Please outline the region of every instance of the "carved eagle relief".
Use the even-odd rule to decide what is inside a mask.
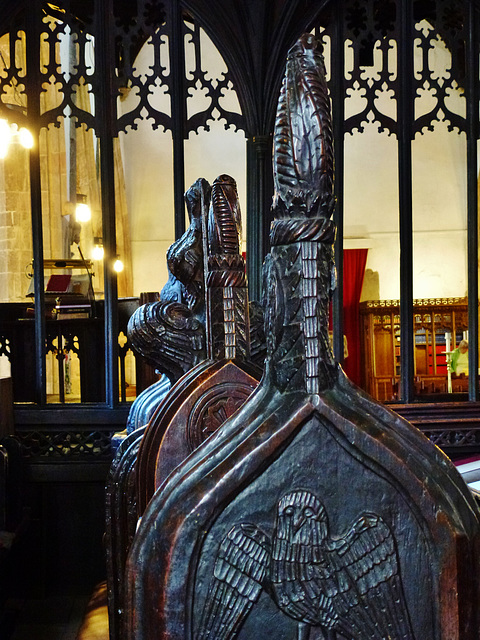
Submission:
[[[264,590],[271,596],[281,611],[298,622],[303,629],[303,638],[308,639],[308,627],[319,627],[327,638],[337,638],[336,633],[347,640],[415,640],[403,592],[395,540],[390,528],[380,516],[364,512],[341,537],[335,538],[329,535],[327,514],[323,504],[312,492],[299,489],[286,494],[278,503],[274,531],[271,539],[253,523],[235,524],[220,544],[196,640],[232,640],[236,638],[244,621]]]

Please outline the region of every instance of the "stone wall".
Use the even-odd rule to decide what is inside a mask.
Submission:
[[[31,213],[28,157],[29,152],[20,146],[15,144],[10,147],[7,157],[0,161],[0,301],[25,301],[25,296],[30,282],[24,274],[31,269],[27,267],[32,259]]]

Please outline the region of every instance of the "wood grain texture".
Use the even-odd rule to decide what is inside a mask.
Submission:
[[[127,635],[128,639],[197,640],[204,637],[246,640],[271,635],[282,640],[297,638],[421,640],[474,640],[478,635],[479,588],[478,573],[480,526],[478,509],[469,491],[450,461],[413,426],[373,400],[347,380],[329,351],[326,315],[331,286],[333,226],[330,222],[332,167],[325,163],[328,178],[316,179],[323,158],[329,158],[328,135],[319,135],[322,126],[328,131],[328,113],[311,108],[312,104],[328,105],[328,96],[320,95],[306,102],[302,97],[280,104],[281,121],[287,115],[291,126],[281,133],[292,137],[281,145],[296,146],[296,155],[307,154],[294,165],[302,168],[299,186],[279,179],[273,209],[278,220],[271,232],[272,249],[266,269],[267,301],[266,324],[268,353],[263,381],[243,406],[169,475],[150,501],[136,535],[127,564]],[[285,76],[314,91],[325,91],[325,82],[307,80],[324,69],[312,35],[304,35],[290,53]]]

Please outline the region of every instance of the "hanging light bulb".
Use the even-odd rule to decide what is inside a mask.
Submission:
[[[18,135],[19,141],[22,146],[27,149],[31,149],[34,145],[34,140],[32,134],[27,128],[23,127],[19,129]]]
[[[17,142],[21,144],[21,146],[27,149],[31,149],[34,145],[34,138],[30,131],[25,127],[18,128],[17,124],[14,123],[10,124],[7,120],[2,118],[0,121],[0,158],[6,158],[10,144]]]
[[[5,158],[7,154],[9,145],[11,141],[12,135],[11,127],[5,119],[0,119],[0,158]]]
[[[89,206],[87,203],[87,199],[86,195],[82,194],[77,194],[76,199],[75,217],[77,222],[88,222],[91,218],[91,211]]]
[[[117,255],[117,258],[113,266],[113,269],[118,273],[122,271],[123,271],[124,267],[123,263]]]
[[[103,240],[101,237],[95,237],[94,240],[95,245],[92,251],[92,259],[98,261],[104,260],[103,259],[104,255]]]

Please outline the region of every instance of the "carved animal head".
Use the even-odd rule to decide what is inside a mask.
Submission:
[[[140,306],[130,318],[128,325],[128,334],[135,348],[146,360],[150,364],[174,381],[195,365],[202,361],[206,357],[204,326],[185,305],[172,302],[159,302]]]
[[[190,226],[181,238],[172,244],[167,253],[167,264],[169,272],[169,279],[161,293],[162,301],[182,302],[190,309],[203,318],[205,298],[203,251],[203,215],[210,199],[211,187],[205,179],[200,178],[185,192],[185,200],[190,220]]]
[[[297,490],[287,494],[279,501],[277,513],[276,534],[277,540],[283,540],[287,542],[310,546],[318,546],[327,536],[327,516],[323,505],[315,495],[305,490]]]

